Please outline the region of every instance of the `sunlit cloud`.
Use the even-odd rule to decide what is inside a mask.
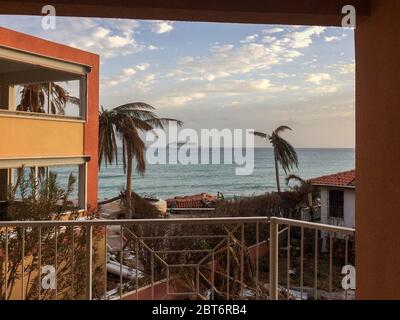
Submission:
[[[151,31],[157,34],[161,34],[171,32],[174,28],[173,24],[175,23],[171,21],[155,21],[151,22]]]

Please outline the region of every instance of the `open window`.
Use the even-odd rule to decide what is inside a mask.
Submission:
[[[329,218],[337,219],[339,220],[343,220],[344,218],[344,191],[342,190],[329,190]]]
[[[72,174],[75,180],[68,198],[69,201],[68,206],[70,210],[87,210],[87,179],[86,177],[88,157],[67,157],[65,158],[53,158],[41,159],[37,158],[15,159],[0,159],[0,218],[5,215],[7,209],[8,201],[9,187],[15,187],[15,198],[18,202],[18,199],[22,200],[21,190],[17,184],[18,176],[23,174],[26,179],[32,176],[39,181],[46,178],[52,173],[56,174],[57,178],[57,183],[63,190],[67,190],[69,176]],[[26,190],[28,194],[30,190]]]
[[[89,67],[68,62],[28,53],[0,46],[0,113],[12,114],[24,116],[66,117],[78,120],[86,120],[87,108],[87,75],[90,71]]]

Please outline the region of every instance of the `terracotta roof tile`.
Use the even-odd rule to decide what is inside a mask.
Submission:
[[[320,186],[336,186],[351,187],[355,187],[355,184],[356,174],[355,170],[350,170],[352,171],[348,171],[320,177],[312,179],[311,178],[311,182],[313,185]]]
[[[174,198],[166,200],[168,208],[199,208],[208,207],[211,203],[216,201],[216,197],[213,196],[206,193],[202,193],[202,194],[187,196],[178,196]]]

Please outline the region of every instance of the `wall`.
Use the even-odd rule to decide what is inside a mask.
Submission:
[[[98,169],[98,118],[99,96],[99,56],[94,54],[48,41],[0,27],[0,40],[2,45],[30,52],[34,52],[40,55],[49,56],[53,58],[72,62],[92,67],[88,77],[88,110],[87,121],[84,127],[84,147],[83,154],[91,156],[91,159],[88,164],[88,170],[87,174],[88,184],[88,193],[87,197],[89,207],[93,209],[97,208]]]
[[[358,25],[356,32],[356,154],[357,181],[356,204],[356,256],[357,278],[357,299],[400,299],[400,239],[399,235],[400,221],[400,134],[399,130],[400,116],[400,31],[399,27],[400,13],[400,0],[371,0],[371,17]]]
[[[356,227],[355,226],[355,189],[343,189],[344,193],[344,222],[336,225],[352,228]],[[322,187],[321,190],[321,223],[325,224],[329,224],[329,192],[330,188]]]
[[[322,187],[320,192],[321,206],[321,223],[326,224],[328,224],[328,214],[329,202],[328,189],[323,187]]]
[[[1,138],[0,145],[0,153],[1,157],[8,157],[17,158],[43,156],[43,157],[70,156],[83,155],[84,123],[80,122],[54,120],[50,119],[25,118],[16,116],[5,116],[0,113],[0,134]]]
[[[353,189],[346,189],[344,192],[344,215],[345,213],[344,219],[344,223],[345,227],[354,228],[355,228],[355,190]]]

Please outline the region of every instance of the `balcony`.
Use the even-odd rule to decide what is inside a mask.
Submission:
[[[61,299],[142,300],[194,299],[199,300],[234,300],[238,299],[253,300],[267,300],[282,299],[295,300],[318,299],[329,300],[354,298],[355,291],[342,287],[342,267],[354,264],[354,240],[355,230],[346,228],[278,218],[259,217],[241,218],[158,219],[152,220],[97,220],[0,222],[0,282],[2,299],[56,300]]]
[[[84,129],[86,120],[87,80],[87,68],[73,63],[58,60],[6,47],[0,46],[0,134],[2,138],[0,145],[0,158],[10,158],[73,156],[84,154]],[[57,105],[57,82],[62,86],[68,86],[68,91],[72,90],[76,97],[75,102],[76,106],[71,107],[66,103],[62,106]],[[34,84],[44,89],[30,92],[29,103],[24,103],[27,98],[21,94],[23,88]],[[35,100],[40,100],[36,107]]]
[[[34,114],[27,112],[14,112],[6,110],[0,110],[0,135],[2,138],[0,145],[0,152],[1,158],[17,158],[36,157],[74,156],[84,154],[84,121],[68,119],[64,117],[56,117],[48,115]]]

